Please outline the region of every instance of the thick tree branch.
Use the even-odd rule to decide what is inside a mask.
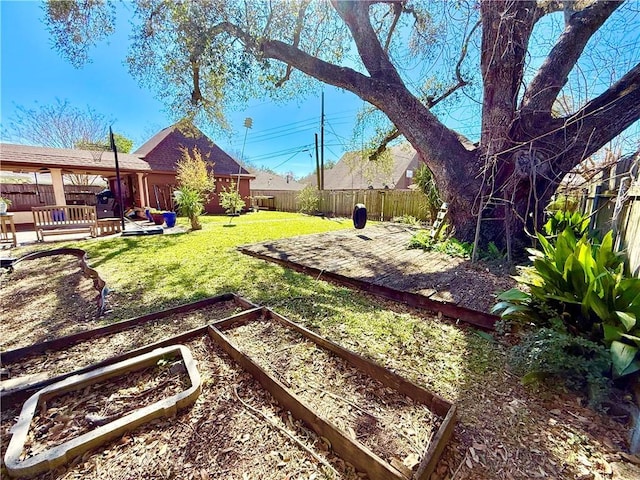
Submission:
[[[301,32],[304,26],[304,18],[308,7],[310,3],[310,0],[306,0],[301,3],[296,22],[296,27],[294,31],[292,47],[298,48],[299,45]],[[287,81],[288,81],[293,70],[291,65],[287,63],[286,72],[284,77],[274,84],[278,87],[280,87]]]
[[[489,157],[502,151],[510,145],[511,128],[515,117],[517,98],[523,75],[525,61],[529,40],[535,22],[536,4],[534,0],[523,1],[513,0],[482,0],[481,5],[481,16],[483,31],[481,50],[481,66],[484,90],[483,94],[482,135],[481,143],[485,154]]]
[[[386,149],[388,144],[393,140],[399,138],[402,134],[395,126],[390,130],[389,130],[385,136],[380,142],[376,150],[372,152],[369,156],[369,161],[376,161],[379,157]]]
[[[567,82],[569,73],[573,68],[591,37],[621,4],[619,0],[594,3],[583,10],[572,15],[562,34],[546,59],[530,83],[523,98],[521,106],[521,115],[533,114],[533,120],[539,115],[550,115],[552,106],[560,91]]]
[[[363,2],[348,0],[331,0],[334,7],[349,29],[356,45],[360,58],[371,77],[380,79],[389,84],[404,85],[400,76],[382,46],[370,22],[369,12],[370,2]]]
[[[584,159],[597,151],[635,122],[640,119],[640,62],[611,87],[599,96],[588,103],[576,113],[559,121],[558,126],[559,130],[548,138],[544,139],[545,143],[558,144],[562,145],[569,143],[564,153],[566,164],[561,166],[568,171]]]

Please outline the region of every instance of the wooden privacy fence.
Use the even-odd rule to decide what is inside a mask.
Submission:
[[[620,209],[616,211],[617,192],[609,190],[602,191],[598,188],[589,192],[586,203],[585,213],[592,213],[592,228],[603,233],[613,229],[617,234],[615,247],[619,250],[626,250],[627,257],[629,262],[630,270],[633,276],[640,277],[640,184],[631,187],[625,195],[626,199]]]
[[[325,190],[320,192],[320,210],[328,215],[350,217],[356,204],[360,203],[366,206],[368,220],[387,220],[404,215],[410,215],[422,220],[429,220],[428,202],[424,194],[419,191],[403,190],[367,189],[365,190]],[[300,210],[298,199],[299,191],[251,190],[252,197],[273,197],[270,201],[270,205],[278,211],[295,212]]]
[[[53,185],[47,184],[42,185],[30,184],[0,184],[0,196],[12,200],[10,211],[30,211],[32,207],[37,207],[47,205],[56,205],[53,188]],[[104,186],[68,185],[64,185],[64,188],[67,204],[74,205],[96,205],[96,194],[104,189]]]
[[[591,229],[604,233],[610,230],[614,230],[616,241],[615,247],[619,250],[625,250],[628,258],[631,274],[640,278],[640,160],[636,154],[620,161],[614,167],[606,169],[597,183],[593,183],[589,187],[584,209],[585,214],[591,215]]]

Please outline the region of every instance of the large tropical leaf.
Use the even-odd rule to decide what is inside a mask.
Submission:
[[[607,324],[603,324],[603,329],[605,344],[609,345],[616,340],[620,340],[622,332],[621,331],[621,327],[618,325]]]
[[[528,294],[516,288],[512,288],[512,289],[505,291],[498,295],[497,299],[502,301],[506,301],[510,302],[514,301],[523,302],[528,300],[532,297]]]
[[[630,332],[636,325],[636,318],[635,314],[627,312],[617,311],[615,313],[618,318],[625,328],[626,332]]]
[[[622,376],[624,371],[625,375],[633,372],[626,372],[626,371],[634,361],[638,350],[638,348],[616,340],[611,343],[610,349],[614,371],[617,376]]]

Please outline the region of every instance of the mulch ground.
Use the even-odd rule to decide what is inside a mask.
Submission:
[[[214,479],[300,479],[333,478],[353,479],[366,477],[332,453],[327,443],[281,408],[259,384],[206,337],[188,342],[203,380],[202,394],[195,404],[169,419],[160,419],[139,428],[117,440],[73,460],[70,465],[37,477],[45,479]],[[504,355],[488,359],[492,366],[482,378],[459,386],[459,421],[432,480],[557,478],[634,480],[640,477],[640,458],[628,454],[628,418],[602,414],[585,407],[585,399],[574,394],[526,388],[504,368]],[[372,395],[373,384],[350,374],[343,364],[333,363],[332,370],[339,381],[323,382],[317,372],[333,360],[286,335],[258,331],[267,327],[257,322],[253,330],[231,332],[255,358],[274,370],[302,395],[316,396],[317,408],[324,408],[344,425],[346,431],[363,441],[382,434],[396,442],[392,449],[405,464],[426,442],[436,420],[401,398],[386,397],[394,392]],[[73,296],[75,286],[83,285],[82,274],[76,271],[75,259],[65,264],[62,258],[35,284],[32,278],[48,265],[29,264],[38,270],[19,277],[0,273],[3,331],[14,347],[28,343],[4,327],[5,319],[20,318],[24,334],[39,329],[37,338],[50,338],[59,328],[65,335],[84,328],[96,328],[98,320],[93,320],[95,290]],[[53,364],[51,372],[69,371],[85,364],[77,360],[92,351],[100,352],[93,362],[116,350],[124,337],[93,343],[63,352],[44,354],[20,365],[20,374],[39,373],[42,364]],[[80,422],[110,417],[111,413],[98,403],[94,413],[89,392],[88,402],[63,414],[63,428],[45,417],[38,420],[50,437],[42,436],[41,446],[54,439],[50,436],[72,431],[74,417]],[[212,317],[228,314],[224,311],[207,313],[193,312],[142,333],[139,342],[153,341],[158,329],[167,337],[171,323],[183,331]],[[385,365],[419,384],[428,385],[429,381],[402,359],[407,355],[417,361],[416,351],[388,358]],[[121,385],[126,391],[117,394],[121,399],[147,393],[153,376],[141,377]],[[3,451],[20,408],[2,408],[0,430]],[[69,295],[39,303],[36,309],[18,295],[49,295],[42,282]],[[282,359],[308,355],[307,370],[289,367]],[[357,342],[345,336],[340,343],[357,351]],[[372,446],[386,456],[384,441]],[[139,346],[135,341],[121,349]],[[269,347],[275,361],[269,362]],[[115,384],[110,396],[119,390]],[[387,401],[394,408],[384,409]],[[72,406],[79,402],[64,402]]]

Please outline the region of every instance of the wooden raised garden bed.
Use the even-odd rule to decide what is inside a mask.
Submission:
[[[90,478],[117,478],[118,473],[144,476],[156,471],[171,471],[180,478],[192,478],[192,473],[173,470],[179,461],[186,463],[180,469],[195,469],[196,478],[214,478],[218,475],[242,476],[244,471],[259,478],[281,478],[330,469],[341,478],[361,478],[364,472],[371,479],[429,479],[454,428],[456,407],[440,397],[361,356],[319,336],[266,308],[259,308],[234,294],[210,299],[141,317],[73,337],[73,347],[66,351],[62,339],[46,345],[54,350],[33,346],[7,356],[14,362],[29,360],[22,368],[25,375],[36,372],[39,357],[55,363],[55,355],[74,357],[73,349],[108,339],[154,320],[192,314],[211,307],[222,299],[231,300],[248,309],[209,323],[96,362],[2,394],[3,432],[8,433],[8,422],[16,416],[23,400],[31,396],[24,408],[32,411],[32,405],[53,392],[74,396],[76,380],[92,378],[95,372],[112,370],[136,357],[148,355],[155,349],[182,344],[192,350],[203,379],[201,399],[181,415],[182,420],[170,419],[135,428],[146,446],[145,464],[135,463],[139,445],[126,434],[114,444],[102,446],[104,454],[97,456],[71,449],[46,468],[55,468],[62,461],[82,465],[96,474]],[[6,452],[5,463],[14,474],[21,460],[37,457],[38,453],[14,446]],[[61,416],[63,420],[74,416],[80,419],[80,437],[88,438],[111,422],[86,431],[87,412],[81,409]],[[53,450],[74,440],[59,433],[62,427],[46,416],[47,408],[37,420],[62,436]],[[124,452],[132,457],[111,466],[103,463],[106,458],[121,459]],[[165,453],[174,441],[183,442],[169,460]],[[33,431],[29,439],[46,446],[48,437],[39,438]],[[197,465],[186,459],[177,460],[183,455],[199,459]],[[83,401],[71,398],[63,402],[75,405]],[[146,394],[152,389],[138,386]],[[234,361],[225,360],[226,352]]]
[[[268,309],[264,309],[265,316],[260,319],[262,324],[252,333],[264,342],[260,352],[246,353],[248,339],[242,340],[236,332],[247,325],[256,324],[256,320],[237,321],[225,330],[222,325],[211,325],[208,330],[210,336],[227,353],[246,370],[251,373],[274,398],[294,415],[308,425],[319,435],[327,439],[332,447],[340,456],[359,470],[366,472],[371,480],[396,479],[429,479],[453,430],[456,412],[455,406],[438,396],[365,358],[311,332]],[[357,377],[355,388],[362,388],[368,376],[368,393],[379,396],[378,404],[403,402],[412,403],[415,410],[420,405],[439,418],[430,435],[423,438],[426,447],[413,461],[411,452],[404,451],[403,458],[397,458],[390,450],[399,447],[391,431],[386,435],[388,459],[383,459],[371,449],[381,438],[366,442],[379,421],[376,414],[367,411],[353,401],[347,399],[348,393],[337,394],[327,390],[334,379],[329,374],[332,369],[339,377]],[[291,379],[300,373],[300,365],[295,364],[294,348],[305,345],[308,350],[312,350],[310,357],[326,355],[319,373],[320,378],[324,377],[324,385],[319,389],[317,382],[310,395],[300,394],[306,390],[309,394],[309,375],[302,375],[293,386]],[[353,427],[345,424],[342,429],[336,425],[333,420],[318,413],[318,393],[324,393],[333,401],[341,399],[348,408],[361,414],[355,424],[361,431],[356,433]],[[288,364],[290,372],[286,380],[272,367],[279,362],[283,365]],[[354,400],[361,404],[365,403],[365,395],[354,395]],[[343,361],[343,365],[328,365],[335,362],[332,356]],[[276,336],[278,349],[271,341]],[[246,344],[241,347],[236,346],[238,342]],[[381,395],[381,387],[388,390]],[[335,410],[329,416],[337,417]],[[346,373],[344,362],[348,367]]]

